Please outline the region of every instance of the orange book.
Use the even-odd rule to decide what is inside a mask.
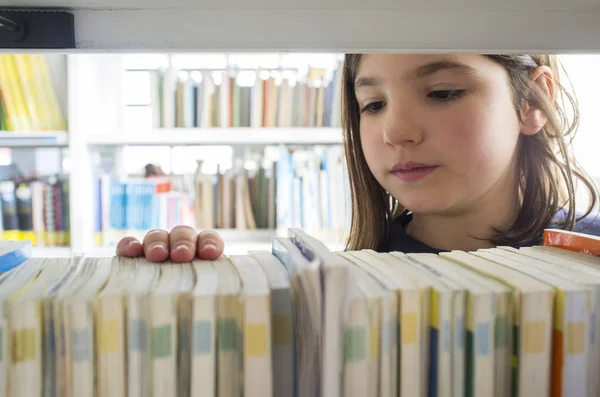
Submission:
[[[547,246],[551,246],[595,256],[600,257],[600,237],[582,233],[557,229],[544,229],[544,238],[543,245]]]

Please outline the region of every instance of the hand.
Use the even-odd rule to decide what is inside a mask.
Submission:
[[[188,262],[196,257],[201,259],[210,260],[214,260],[218,258],[223,254],[224,246],[223,240],[219,234],[211,230],[206,230],[198,233],[192,228],[188,226],[176,226],[170,233],[165,230],[156,229],[149,232],[145,235],[142,243],[133,237],[126,237],[120,240],[116,249],[116,254],[120,256],[134,257],[145,256],[149,261],[156,262],[160,262],[168,260],[175,262]]]

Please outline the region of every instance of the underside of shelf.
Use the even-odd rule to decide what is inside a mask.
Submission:
[[[66,132],[28,132],[24,133],[18,132],[10,132],[2,131],[0,134],[0,147],[11,147],[15,148],[34,147],[66,147],[68,144],[68,136]]]
[[[305,144],[317,145],[341,144],[342,140],[342,133],[340,128],[299,128],[210,128],[190,129],[182,128],[155,130],[147,133],[134,131],[121,134],[115,134],[91,136],[88,140],[88,144],[95,146],[176,146],[209,145],[276,145],[280,144],[293,145],[301,145]]]
[[[170,1],[167,8],[162,1],[126,0],[122,1],[78,0],[11,0],[5,6],[57,7],[73,10],[75,19],[76,52],[138,51],[142,52],[165,51],[304,51],[369,52],[600,52],[600,6],[599,2],[562,0],[551,2],[539,0],[481,1],[459,0],[451,4],[444,0],[408,1],[379,0],[370,2],[334,0],[323,2],[312,0],[298,4],[293,0],[258,0],[250,3],[240,0],[230,0],[214,3],[180,0]]]

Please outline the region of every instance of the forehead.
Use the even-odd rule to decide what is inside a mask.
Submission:
[[[475,72],[480,71],[485,71],[486,68],[494,67],[493,62],[487,59],[485,56],[476,54],[368,54],[363,56],[358,68],[356,75],[359,76],[363,75],[398,76],[406,76],[423,66],[437,64],[437,65],[444,64],[449,65],[453,64],[466,66],[465,73],[468,67]],[[454,69],[455,73],[460,69]]]

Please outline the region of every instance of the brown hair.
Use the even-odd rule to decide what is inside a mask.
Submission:
[[[496,230],[492,242],[497,245],[513,245],[533,238],[549,225],[560,208],[567,207],[565,220],[557,222],[557,227],[573,230],[576,221],[590,214],[597,202],[598,194],[594,184],[584,171],[578,166],[568,148],[577,128],[579,120],[577,100],[559,83],[559,62],[555,55],[485,55],[506,69],[510,85],[513,91],[515,109],[520,118],[520,108],[524,102],[542,111],[547,116],[547,123],[538,133],[531,136],[520,135],[517,156],[519,175],[518,198],[521,204],[519,212],[506,230]],[[350,231],[346,249],[350,250],[369,249],[380,249],[388,241],[392,221],[405,210],[378,182],[370,171],[363,153],[360,137],[360,114],[354,88],[354,83],[363,55],[359,54],[346,54],[344,63],[342,82],[342,125],[344,137],[344,147],[349,176],[352,201],[352,215]],[[553,102],[533,81],[530,73],[544,64],[553,70],[556,94]],[[575,205],[575,179],[579,179],[585,186],[590,196],[590,204],[581,217],[577,219]],[[571,121],[565,111],[567,101],[574,111]]]

